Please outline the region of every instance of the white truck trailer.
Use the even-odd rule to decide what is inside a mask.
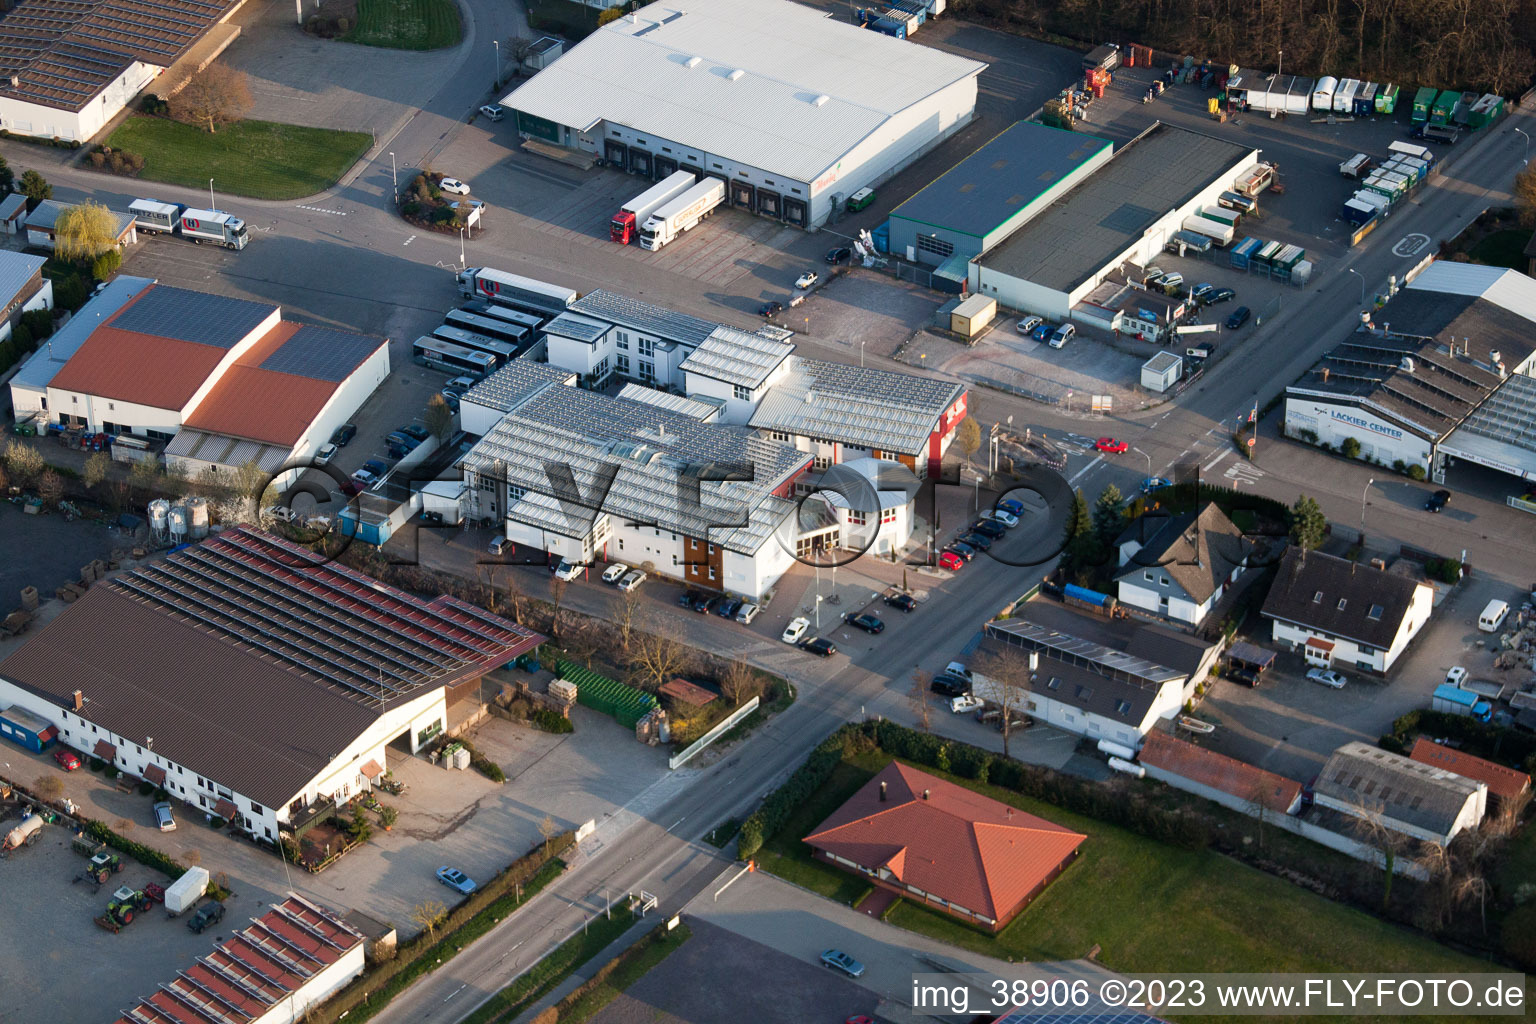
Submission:
[[[646,221],[641,230],[641,246],[648,250],[658,250],[684,232],[690,230],[707,217],[724,201],[726,195],[725,182],[719,178],[707,177],[671,201],[662,206]]]
[[[207,891],[210,878],[208,870],[201,867],[192,867],[165,890],[164,903],[168,916],[174,917],[193,906]]]
[[[236,250],[243,249],[248,241],[247,227],[243,220],[225,212],[215,210],[188,208],[180,215],[180,234],[198,244],[203,240],[212,240]]]
[[[186,208],[183,204],[162,202],[150,199],[135,199],[129,206],[129,211],[134,217],[138,230],[146,232],[173,234],[178,231],[180,219]]]
[[[661,207],[680,195],[697,182],[693,172],[680,170],[652,186],[622,206],[612,219],[610,229],[610,240],[627,245],[637,236],[642,225]]]

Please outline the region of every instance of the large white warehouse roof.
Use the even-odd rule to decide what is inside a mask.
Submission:
[[[671,0],[662,0],[604,26],[502,101],[516,110],[584,131],[604,120],[811,183],[890,117],[952,84],[979,74],[984,64],[831,20],[823,12],[785,0],[690,0],[685,12]]]

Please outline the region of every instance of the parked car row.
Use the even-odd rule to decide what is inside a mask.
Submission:
[[[1013,499],[1004,499],[994,508],[984,513],[952,542],[941,551],[938,561],[940,567],[952,572],[957,572],[979,552],[987,550],[1005,535],[1008,530],[1017,526],[1025,510],[1021,502]]]
[[[753,602],[739,598],[732,598],[725,595],[714,595],[698,590],[687,590],[680,596],[678,604],[700,614],[714,613],[722,618],[731,619],[743,624],[750,624],[760,611],[760,606]]]

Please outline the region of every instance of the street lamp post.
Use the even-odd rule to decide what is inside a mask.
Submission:
[[[495,48],[495,59],[494,72],[495,88],[499,89],[501,84],[500,73],[499,48],[499,40],[493,40],[493,45]]]
[[[392,181],[392,193],[393,201],[398,205],[398,178],[395,153],[390,150]]]
[[[1530,142],[1530,136],[1523,130],[1517,127],[1512,130],[1522,136],[1525,145],[1522,162],[1523,165],[1528,163],[1528,158]]]
[[[1353,268],[1346,268],[1347,272],[1355,275],[1360,280],[1361,294],[1361,305],[1364,306],[1366,299],[1366,283],[1362,275]]]
[[[1147,464],[1146,478],[1149,479],[1152,477],[1151,468],[1151,460],[1149,454],[1138,448],[1133,448],[1131,450],[1143,455],[1146,460]]]
[[[214,179],[210,177],[209,181],[210,195],[210,210],[216,210],[216,205],[214,199],[214,191],[213,187]]]
[[[1375,483],[1375,478],[1369,478],[1362,492],[1360,528],[1360,541],[1363,546],[1364,537],[1366,506],[1366,501],[1370,487]]]
[[[862,369],[865,365],[864,360],[864,352],[865,340],[860,340],[860,365]]]
[[[467,267],[464,244],[464,228],[461,227],[459,230],[461,246],[461,252],[460,269]]]

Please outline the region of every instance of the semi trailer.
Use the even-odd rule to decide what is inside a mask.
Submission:
[[[612,219],[610,226],[610,239],[620,244],[629,244],[639,233],[641,226],[661,207],[677,197],[695,184],[697,179],[692,171],[679,170],[646,190],[622,206]]]
[[[725,200],[725,181],[709,176],[656,210],[644,224],[641,231],[641,246],[648,250],[658,250],[681,234],[691,229],[708,216]]]

